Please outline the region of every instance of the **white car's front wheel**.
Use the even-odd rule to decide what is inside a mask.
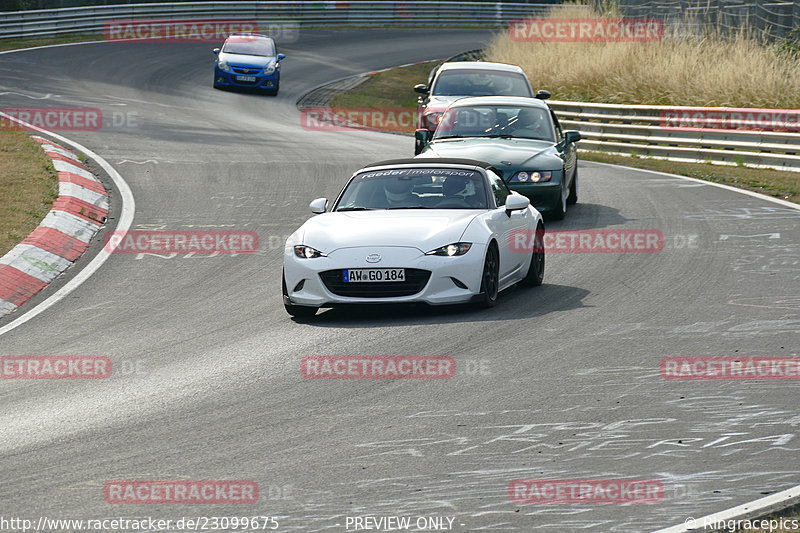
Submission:
[[[481,292],[482,300],[481,302],[484,307],[493,307],[496,305],[499,291],[499,253],[496,244],[492,242],[488,247],[486,257],[484,263],[481,281]]]
[[[531,252],[532,253],[531,262],[526,276],[520,281],[520,285],[525,286],[538,286],[543,283],[545,264],[545,255],[543,243],[544,231],[544,225],[539,222],[535,235],[535,241],[534,246]]]

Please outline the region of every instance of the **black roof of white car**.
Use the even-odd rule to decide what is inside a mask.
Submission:
[[[498,171],[491,164],[481,161],[469,159],[455,158],[407,158],[403,159],[396,159],[377,162],[365,166],[364,169],[376,167],[406,165],[412,165],[429,167],[453,165],[471,166]]]

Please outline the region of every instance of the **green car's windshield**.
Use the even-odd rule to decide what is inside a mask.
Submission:
[[[483,175],[477,171],[454,168],[406,168],[364,172],[354,177],[343,192],[333,211],[341,212],[372,210],[427,209],[488,209],[487,198]]]
[[[442,117],[433,136],[434,140],[453,138],[478,137],[510,139],[514,138],[533,139],[555,142],[555,132],[553,123],[548,109],[536,106],[479,105],[481,106],[458,106],[449,108]]]

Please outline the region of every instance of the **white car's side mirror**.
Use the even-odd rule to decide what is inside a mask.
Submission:
[[[508,214],[514,211],[526,209],[530,205],[530,201],[527,197],[517,194],[512,194],[508,196],[507,195],[505,209]]]
[[[327,198],[317,198],[310,203],[309,206],[312,212],[316,214],[326,213],[327,202]]]

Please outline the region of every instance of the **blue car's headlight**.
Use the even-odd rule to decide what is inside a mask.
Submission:
[[[550,181],[552,175],[552,171],[520,171],[515,174],[508,183],[538,183]]]
[[[294,248],[294,252],[297,257],[305,259],[315,258],[322,257],[327,257],[327,255],[309,246],[303,245],[295,245]]]
[[[220,59],[217,64],[218,68],[222,70],[227,72],[231,72],[231,70],[227,63],[224,60]]]
[[[472,243],[460,242],[447,245],[428,252],[424,255],[429,255],[446,256],[450,257],[463,255],[468,252],[472,245]]]
[[[272,74],[275,70],[275,66],[272,64],[270,65],[269,65],[263,70],[263,74],[266,75]]]

